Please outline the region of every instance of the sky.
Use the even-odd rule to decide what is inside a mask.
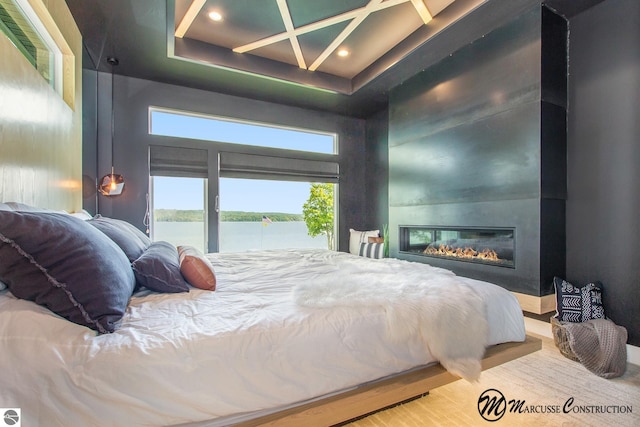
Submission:
[[[151,134],[162,135],[249,145],[300,150],[330,154],[334,153],[334,135],[306,132],[298,130],[256,125],[231,121],[218,120],[211,118],[152,110],[151,117]]]
[[[161,135],[272,147],[286,149],[293,149],[324,153],[334,153],[334,135],[313,133],[227,121],[213,120],[208,118],[160,111],[152,111],[151,122],[151,133]],[[220,209],[226,211],[302,213],[302,206],[309,196],[310,183],[301,182],[275,181],[226,178],[220,178],[219,183]],[[153,179],[153,209],[204,209],[205,180],[197,178],[155,177]]]

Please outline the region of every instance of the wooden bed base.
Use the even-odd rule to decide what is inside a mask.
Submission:
[[[372,382],[352,390],[281,411],[237,424],[241,427],[270,426],[287,427],[297,427],[303,425],[318,425],[329,426],[339,424],[422,395],[433,389],[460,379],[447,371],[439,364],[435,364],[420,369]],[[541,340],[527,335],[526,340],[520,343],[506,343],[493,346],[488,348],[482,361],[482,369],[485,370],[534,352],[541,349]]]

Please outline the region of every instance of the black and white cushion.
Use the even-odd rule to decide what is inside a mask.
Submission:
[[[378,259],[382,259],[384,256],[384,243],[361,243],[360,248],[359,255],[364,257]]]
[[[604,309],[602,301],[602,287],[600,282],[593,282],[581,287],[573,285],[565,280],[555,277],[554,284],[556,295],[556,308],[558,320],[568,322],[584,322],[593,319],[605,318]]]

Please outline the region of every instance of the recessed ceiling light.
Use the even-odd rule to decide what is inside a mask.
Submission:
[[[350,53],[348,49],[342,48],[337,51],[337,55],[341,57],[345,57],[349,56]]]
[[[218,21],[222,21],[222,16],[219,12],[215,11],[213,11],[208,14],[208,15],[210,19],[217,22]]]

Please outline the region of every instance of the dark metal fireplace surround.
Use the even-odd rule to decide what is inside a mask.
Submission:
[[[401,226],[399,232],[399,252],[428,257],[461,261],[511,268],[515,268],[515,228],[471,228],[428,226]]]
[[[521,294],[540,297],[553,294],[553,277],[565,275],[566,133],[566,21],[545,7],[532,8],[397,87],[390,94],[389,129],[389,209],[390,256],[426,263],[451,270],[458,275],[491,282]],[[500,249],[499,260],[494,261],[477,255],[487,248]],[[454,252],[470,255],[461,257],[449,256]]]

